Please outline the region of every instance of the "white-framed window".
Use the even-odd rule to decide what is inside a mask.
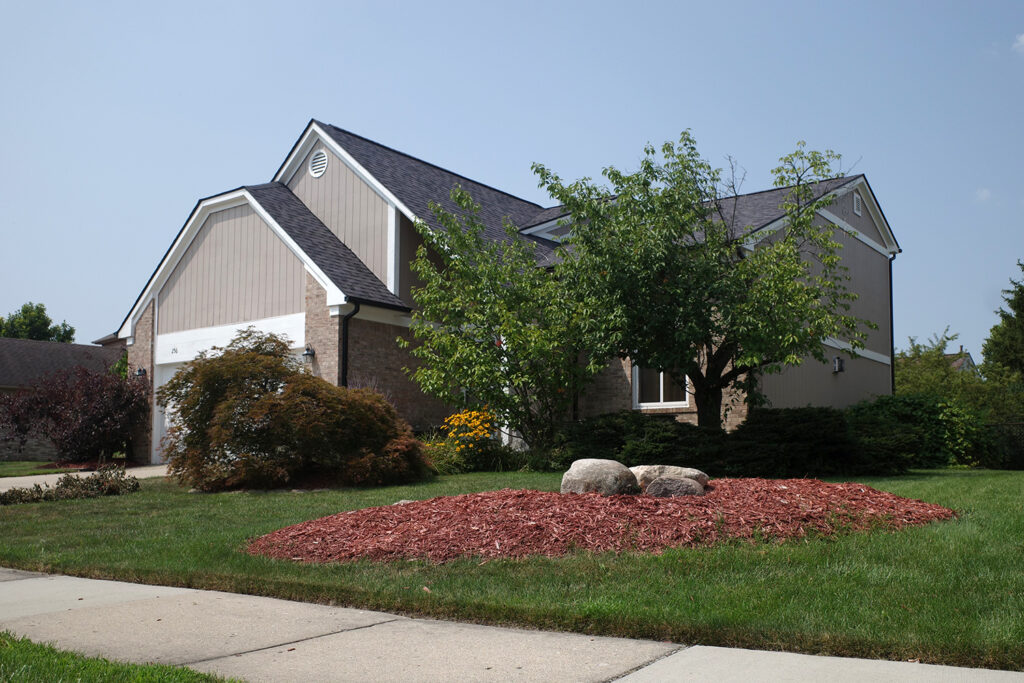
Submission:
[[[860,216],[862,215],[862,198],[858,192],[854,192],[852,200],[853,204],[853,211],[855,215]]]
[[[684,408],[689,406],[688,395],[685,387],[680,387],[668,374],[651,369],[638,367],[634,365],[632,371],[633,408]]]

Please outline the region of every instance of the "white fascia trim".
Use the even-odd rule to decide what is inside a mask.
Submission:
[[[400,251],[400,241],[398,208],[390,203],[387,210],[388,214],[388,222],[387,249],[390,256],[387,263],[387,286],[390,292],[398,296],[400,283],[399,273],[400,269],[399,261]]]
[[[238,206],[248,204],[274,233],[300,260],[305,268],[327,292],[327,305],[341,305],[348,302],[347,297],[323,272],[256,200],[245,188],[202,201],[195,209],[167,255],[161,263],[118,333],[119,338],[129,337],[139,316],[150,300],[155,300],[166,281],[211,214]]]
[[[415,214],[407,207],[389,190],[371,174],[329,135],[315,123],[312,123],[304,134],[300,143],[286,161],[280,172],[275,176],[274,181],[287,184],[301,166],[301,161],[317,141],[329,149],[362,180],[368,184],[372,189],[388,203],[396,207],[412,221],[418,220]]]
[[[548,232],[565,224],[566,215],[557,218],[520,231],[521,235],[536,235],[554,241],[561,242],[562,236],[548,234]]]
[[[359,312],[354,318],[406,328],[411,326],[411,315],[405,312],[374,307],[367,304],[362,304]],[[332,317],[337,317],[346,315],[354,309],[354,304],[329,306],[329,312]]]
[[[199,229],[211,213],[232,208],[246,203],[245,193],[241,190],[238,190],[204,200],[197,205],[156,271],[147,284],[142,294],[117,333],[119,338],[129,338],[138,318],[149,302],[162,287],[178,262],[197,235]]]
[[[890,250],[867,237],[847,222],[831,212],[823,209],[816,212],[821,216],[831,223],[836,225],[852,237],[856,239],[875,251],[885,256],[890,256],[894,251]]]
[[[305,347],[305,313],[298,313],[219,326],[207,327],[162,334],[156,336],[154,346],[154,365],[192,361],[199,353],[215,346],[225,347],[239,331],[251,326],[263,332],[287,336],[292,349],[300,349]]]
[[[852,351],[856,356],[864,358],[888,365],[891,365],[891,356],[865,349],[852,350],[852,346],[847,342],[831,337],[827,337],[822,343],[826,346],[840,350],[847,351]]]

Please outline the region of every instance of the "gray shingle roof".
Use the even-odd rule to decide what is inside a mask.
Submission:
[[[120,358],[123,352],[122,348],[109,348],[79,344],[7,338],[0,338],[0,387],[27,387],[35,385],[46,376],[57,371],[71,369],[78,365],[97,372],[106,370]]]
[[[368,267],[282,183],[273,182],[265,184],[245,187],[254,198],[346,296],[354,301],[394,309],[406,311],[411,310],[377,278]]]
[[[334,126],[314,121],[330,136],[420,219],[434,229],[440,228],[427,204],[433,201],[448,211],[456,213],[457,209],[448,196],[455,184],[465,189],[480,206],[480,219],[485,227],[485,236],[494,240],[505,240],[507,236],[503,227],[503,219],[507,218],[519,228],[533,224],[533,217],[545,210],[541,206],[452,172]],[[556,247],[555,243],[538,238],[533,240],[537,245],[537,256],[542,262],[550,257]]]

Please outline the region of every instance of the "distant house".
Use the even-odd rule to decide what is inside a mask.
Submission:
[[[0,338],[0,393],[10,393],[21,390],[30,390],[48,376],[59,371],[82,367],[95,371],[106,371],[125,353],[121,345],[114,343],[104,347],[79,344],[7,338]],[[49,443],[34,439],[19,452],[12,444],[0,442],[0,460],[11,459],[49,459],[55,456],[55,451]]]
[[[950,354],[945,354],[945,358],[949,361],[952,368],[957,371],[964,372],[969,372],[975,374],[981,374],[970,353],[965,351],[961,344],[959,352]]]
[[[311,372],[335,384],[371,386],[385,390],[403,416],[419,429],[439,424],[449,408],[422,393],[403,371],[415,361],[394,343],[397,336],[410,339],[411,288],[417,283],[409,264],[422,240],[413,226],[417,219],[437,228],[428,204],[432,200],[453,211],[448,192],[458,183],[481,205],[480,217],[491,239],[503,238],[502,218],[509,218],[536,246],[541,263],[549,263],[566,228],[558,222],[566,215],[560,207],[543,207],[336,127],[311,120],[269,183],[242,186],[198,201],[115,334],[127,343],[130,366],[145,370],[157,388],[202,350],[227,343],[239,329],[248,326],[288,335],[296,355],[305,353]],[[763,379],[763,390],[775,406],[829,405],[842,406],[892,390],[891,262],[900,249],[865,177],[859,174],[818,184],[818,193],[832,195],[834,202],[817,220],[836,226],[858,299],[851,313],[878,323],[858,358],[825,366],[812,362]],[[671,413],[684,420],[695,420],[695,407],[685,394],[676,395],[657,372],[635,368],[627,361],[614,361],[580,400],[585,415],[624,409]],[[738,196],[736,218],[767,237],[786,223],[780,206],[786,190],[773,190]],[[149,458],[160,460],[159,444],[167,419],[155,409]],[[825,341],[838,355],[849,347],[841,339]]]

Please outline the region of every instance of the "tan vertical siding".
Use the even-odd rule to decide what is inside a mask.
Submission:
[[[388,204],[329,150],[315,143],[288,185],[294,194],[333,232],[353,251],[382,282],[387,283],[388,255]],[[321,148],[327,150],[329,162],[325,173],[317,179],[308,173],[308,157]]]
[[[891,390],[890,365],[864,358],[850,359],[837,350],[826,349],[830,357],[838,355],[844,358],[845,368],[844,372],[833,374],[831,363],[823,364],[809,357],[799,366],[785,368],[780,374],[762,375],[759,386],[773,408],[783,408],[811,406],[827,406],[842,408],[878,395],[888,395]]]
[[[835,239],[844,246],[841,252],[842,262],[848,269],[849,281],[845,284],[849,290],[858,294],[859,298],[851,304],[850,314],[874,322],[878,329],[868,331],[865,348],[888,356],[891,352],[890,321],[890,299],[888,258],[841,230],[836,230]]]
[[[158,334],[197,328],[230,324],[300,312],[304,311],[305,289],[304,269],[301,262],[247,204],[213,213],[208,217],[159,293]]]

